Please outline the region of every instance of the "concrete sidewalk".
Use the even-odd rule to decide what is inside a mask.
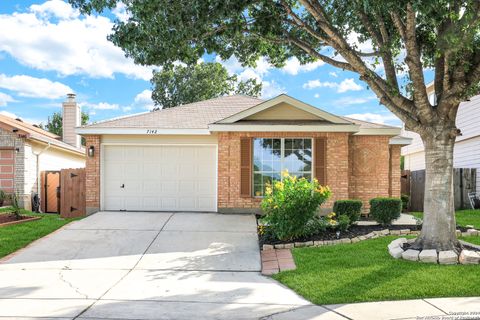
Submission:
[[[264,318],[264,320],[288,320],[292,319],[305,320],[406,320],[450,320],[473,319],[480,319],[480,297],[473,297],[471,298],[445,298],[423,299],[400,301],[392,301],[331,305],[321,306],[311,305],[300,307],[290,311],[278,313]]]

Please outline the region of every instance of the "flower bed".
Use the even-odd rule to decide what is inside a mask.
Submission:
[[[34,217],[23,215],[18,216],[11,212],[6,212],[8,213],[4,213],[0,214],[0,227],[27,222],[37,220],[41,218],[42,217]]]

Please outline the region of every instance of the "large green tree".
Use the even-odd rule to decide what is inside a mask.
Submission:
[[[455,235],[455,222],[453,198],[453,148],[455,140],[461,133],[455,124],[459,104],[475,91],[480,78],[480,44],[479,28],[480,1],[475,0],[177,0],[123,0],[130,15],[128,21],[117,21],[110,39],[138,63],[144,65],[167,65],[177,61],[193,63],[206,53],[215,53],[225,59],[234,55],[244,64],[253,66],[259,57],[266,57],[274,66],[282,66],[287,58],[295,56],[303,63],[320,60],[339,68],[356,73],[378,97],[379,101],[402,120],[407,128],[420,134],[425,145],[426,165],[424,220],[421,235],[416,239],[415,247],[442,250],[459,249],[460,245]],[[69,0],[86,13],[112,8],[117,0]],[[431,104],[426,90],[424,73],[427,68],[433,70],[436,101]],[[368,49],[358,43],[372,45]]]
[[[237,75],[229,75],[226,69],[219,63],[216,62],[212,63],[202,63],[190,65],[183,65],[167,66],[160,71],[154,71],[152,81],[153,89],[152,98],[156,104],[164,108],[174,107],[180,105],[209,99],[225,95],[234,94],[240,94],[252,96],[257,96],[260,94],[262,85],[254,79],[250,79],[245,81],[239,81]]]

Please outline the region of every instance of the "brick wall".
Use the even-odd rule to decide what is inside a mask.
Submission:
[[[96,135],[92,135],[90,136],[85,136],[86,142],[86,150],[87,154],[86,161],[86,209],[88,215],[99,210],[100,208],[100,151],[100,147],[101,137]],[[94,146],[94,157],[88,157],[88,150],[90,146]]]
[[[13,150],[14,158],[13,170],[14,176],[13,187],[14,191],[19,194],[19,203],[21,207],[30,207],[30,193],[25,190],[25,142],[23,138],[19,138],[15,133],[8,131],[4,129],[0,129],[0,147],[9,149]],[[7,191],[12,191],[11,182],[6,182],[6,187]],[[14,151],[18,147],[18,152]]]
[[[244,198],[240,197],[240,139],[243,137],[252,137],[291,138],[300,137],[304,138],[327,137],[327,183],[331,188],[334,194],[332,198],[323,206],[327,207],[331,207],[334,200],[348,198],[348,149],[349,145],[348,138],[348,133],[331,133],[297,132],[285,133],[287,132],[222,132],[218,134],[218,207],[220,211],[227,211],[224,209],[251,209],[258,208],[261,200],[257,198]]]
[[[389,195],[392,197],[400,197],[401,193],[401,170],[400,166],[401,152],[401,145],[390,145],[390,177],[389,181],[390,181]]]
[[[365,210],[369,207],[368,202],[371,198],[382,196],[393,196],[398,197],[400,193],[400,146],[389,146],[389,136],[357,136],[346,133],[323,133],[301,132],[290,133],[280,132],[220,132],[218,136],[218,210],[227,212],[231,209],[255,209],[259,207],[261,199],[255,198],[240,198],[240,137],[278,137],[282,138],[293,137],[303,137],[308,138],[327,137],[327,184],[331,187],[333,194],[332,198],[321,207],[330,209],[336,199],[359,199],[363,201]]]

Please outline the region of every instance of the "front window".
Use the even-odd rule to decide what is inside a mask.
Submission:
[[[255,138],[253,145],[253,165],[254,163],[253,173],[254,177],[253,182],[253,190],[254,196],[261,197],[264,195],[265,187],[275,181],[281,180],[281,172],[287,169],[291,176],[304,177],[310,181],[312,178],[312,139],[296,138]]]

